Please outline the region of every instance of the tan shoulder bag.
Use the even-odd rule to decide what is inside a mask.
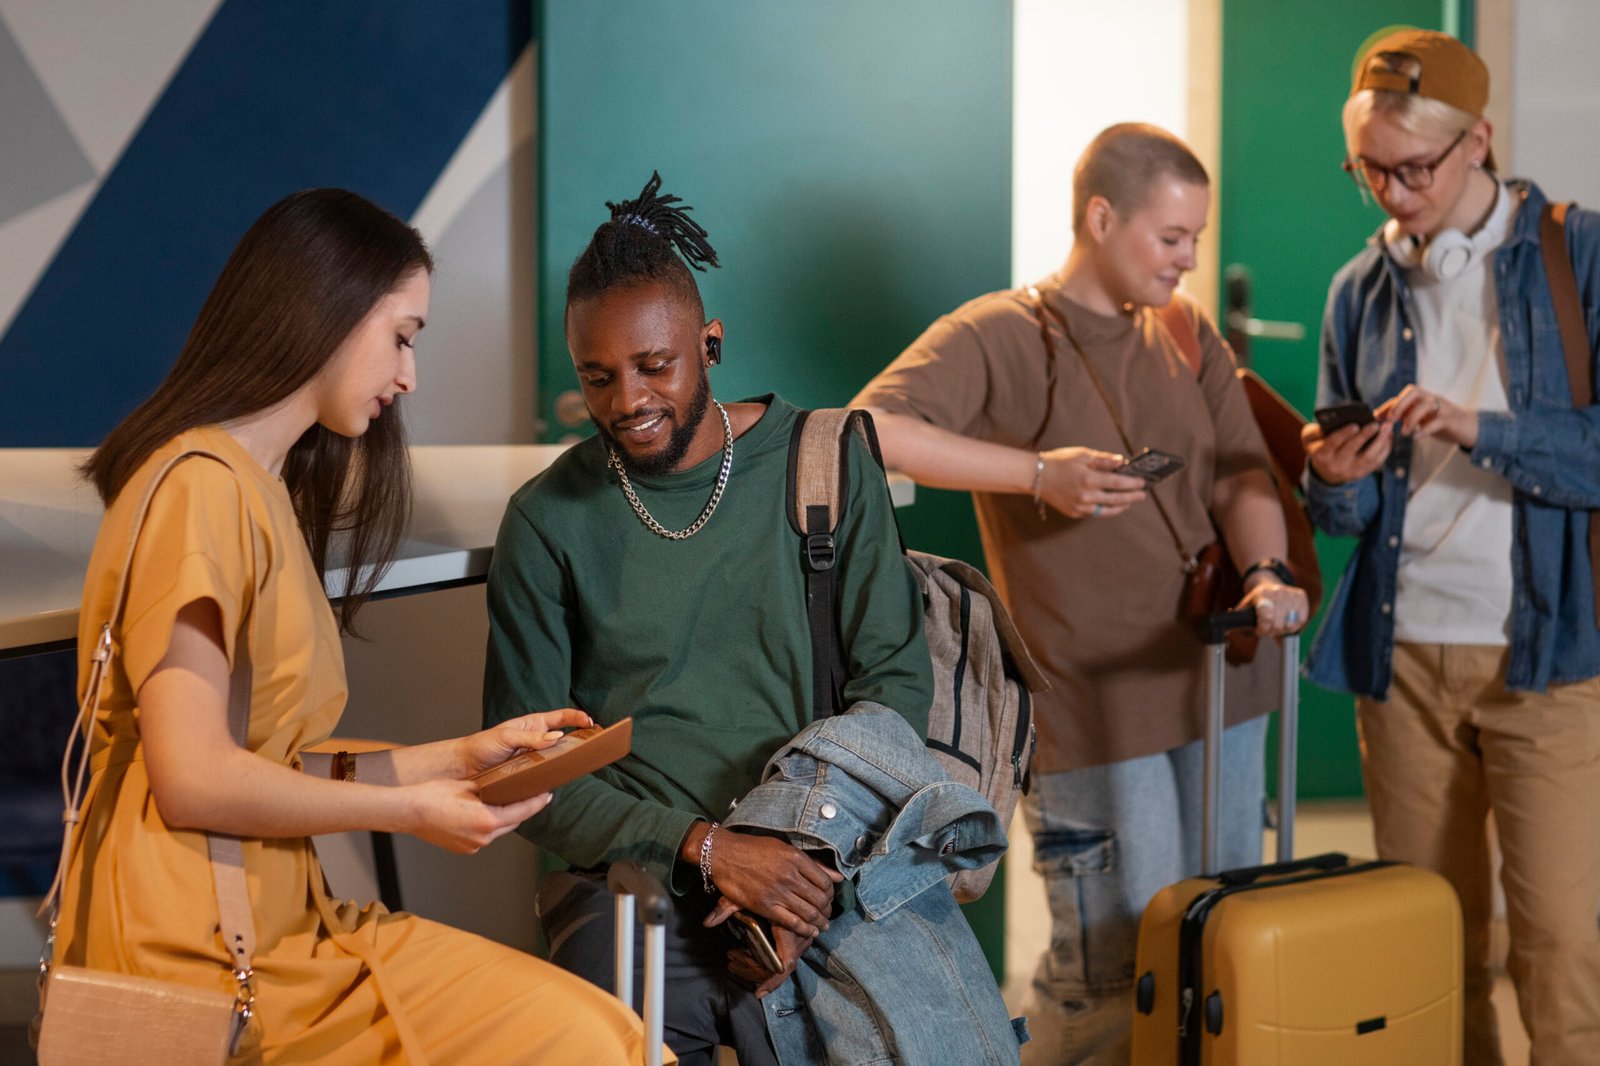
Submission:
[[[102,623],[78,716],[63,759],[64,837],[56,877],[40,913],[49,909],[49,931],[40,965],[40,1013],[34,1031],[40,1066],[163,1066],[225,1062],[252,1021],[254,1003],[252,960],[255,936],[240,839],[215,833],[206,833],[221,926],[230,955],[237,993],[76,966],[51,965],[63,881],[80,838],[81,805],[88,775],[89,737],[112,651],[112,629],[121,616],[135,547],[156,488],[179,462],[196,454],[227,462],[206,450],[190,450],[172,458],[150,482],[136,514],[110,616]],[[234,742],[246,747],[252,673],[247,639],[236,643],[235,665],[230,678],[229,723]],[[74,744],[80,746],[73,774]]]

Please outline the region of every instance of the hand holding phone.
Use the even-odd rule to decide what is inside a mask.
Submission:
[[[1185,460],[1179,456],[1152,448],[1146,447],[1113,471],[1115,474],[1140,478],[1150,485],[1156,484],[1185,467]]]
[[[1359,401],[1342,403],[1318,408],[1313,413],[1323,436],[1327,437],[1344,426],[1351,425],[1364,426],[1375,421],[1374,412],[1368,404]]]
[[[729,917],[726,927],[760,964],[773,974],[782,973],[784,965],[776,949],[770,927],[765,919],[744,910],[738,910]]]

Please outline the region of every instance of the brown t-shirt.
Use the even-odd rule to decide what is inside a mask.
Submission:
[[[1107,317],[1070,302],[1054,276],[1037,286],[1046,301],[1068,318],[1082,356],[1052,319],[1057,358],[1055,395],[1047,426],[1046,354],[1030,297],[1017,289],[982,296],[938,320],[851,402],[913,416],[962,435],[1035,451],[1076,444],[1118,454],[1128,452],[1083,360],[1091,362],[1136,450],[1148,446],[1182,456],[1187,466],[1154,488],[1177,530],[1182,553],[1151,499],[1111,518],[1073,519],[1051,510],[1043,520],[1027,495],[973,493],[990,574],[1053,688],[1036,699],[1040,743],[1036,769],[1057,772],[1151,755],[1199,738],[1205,699],[1203,644],[1179,615],[1186,558],[1217,538],[1210,510],[1216,480],[1246,468],[1270,469],[1229,351],[1206,316],[1189,304],[1204,354],[1198,378],[1155,314],[1147,309]],[[1276,704],[1279,656],[1276,642],[1263,640],[1254,665],[1227,671],[1229,724],[1267,712]]]

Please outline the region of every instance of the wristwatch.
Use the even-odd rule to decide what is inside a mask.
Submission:
[[[1254,574],[1263,570],[1271,572],[1284,586],[1298,587],[1298,583],[1291,569],[1283,560],[1269,557],[1257,561],[1246,568],[1241,576],[1241,581],[1247,580]]]

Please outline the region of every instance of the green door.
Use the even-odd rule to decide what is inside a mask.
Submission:
[[[1361,247],[1383,218],[1378,208],[1363,205],[1353,184],[1338,167],[1345,154],[1340,118],[1356,51],[1375,31],[1398,24],[1460,32],[1470,28],[1471,0],[1346,0],[1288,4],[1280,0],[1223,0],[1220,202],[1220,262],[1223,277],[1249,275],[1253,315],[1262,329],[1248,344],[1250,362],[1308,417],[1314,406],[1321,314],[1332,274]],[[1351,697],[1306,685],[1302,695],[1299,794],[1308,797],[1354,797],[1362,793]],[[1330,596],[1355,541],[1319,536],[1319,553]],[[1304,327],[1301,340],[1278,338],[1294,332],[1292,325]]]

